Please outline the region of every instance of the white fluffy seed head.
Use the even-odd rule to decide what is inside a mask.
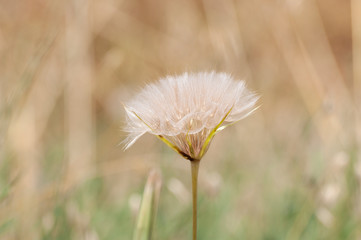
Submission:
[[[127,115],[127,125],[124,130],[129,133],[125,143],[125,150],[129,147],[141,136],[147,132],[155,135],[164,137],[185,157],[191,159],[200,159],[207,149],[202,149],[207,139],[210,135],[215,128],[219,128],[222,123],[231,123],[239,120],[245,117],[253,111],[258,97],[247,89],[244,81],[235,81],[229,74],[212,72],[202,72],[198,73],[186,73],[176,76],[168,76],[160,80],[158,83],[147,85],[136,97],[125,104],[125,108]]]

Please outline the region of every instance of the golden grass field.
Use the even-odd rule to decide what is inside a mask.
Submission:
[[[140,201],[147,176],[151,169],[158,169],[162,175],[162,187],[154,236],[158,240],[191,240],[191,181],[188,162],[173,152],[154,136],[146,134],[125,153],[119,143],[125,138],[123,102],[135,95],[145,85],[169,74],[214,70],[232,74],[234,78],[246,80],[248,87],[260,95],[259,108],[254,114],[217,135],[201,164],[199,182],[198,236],[200,240],[226,239],[265,240],[357,240],[361,239],[361,17],[361,0],[190,0],[176,1],[154,0],[51,1],[39,0],[1,0],[0,8],[0,240],[48,240],[122,240],[132,239]]]

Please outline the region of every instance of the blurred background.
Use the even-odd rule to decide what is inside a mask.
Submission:
[[[154,167],[162,172],[162,187],[154,239],[190,240],[192,207],[189,163],[173,152],[154,136],[145,135],[125,153],[119,144],[125,137],[122,103],[133,96],[145,85],[169,74],[177,74],[187,71],[222,71],[230,73],[237,79],[246,79],[249,88],[261,95],[260,108],[251,116],[217,135],[201,164],[199,180],[199,239],[328,239],[361,239],[361,198],[360,191],[361,169],[360,145],[361,43],[361,1],[313,0],[222,0],[185,0],[181,1],[147,0],[58,1],[28,0],[1,1],[0,7],[0,239],[77,239],[96,240],[131,239],[147,175]]]

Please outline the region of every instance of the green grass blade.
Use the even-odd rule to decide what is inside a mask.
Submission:
[[[133,240],[148,240],[152,239],[152,235],[155,222],[159,199],[161,184],[161,177],[159,172],[154,170],[149,173],[146,185],[144,191],[137,222],[134,235]]]

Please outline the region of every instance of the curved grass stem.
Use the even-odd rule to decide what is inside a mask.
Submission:
[[[197,195],[198,181],[199,163],[201,161],[197,160],[192,160],[194,161],[190,161],[191,165],[192,184],[192,193],[193,211],[193,240],[196,240],[197,238]]]

